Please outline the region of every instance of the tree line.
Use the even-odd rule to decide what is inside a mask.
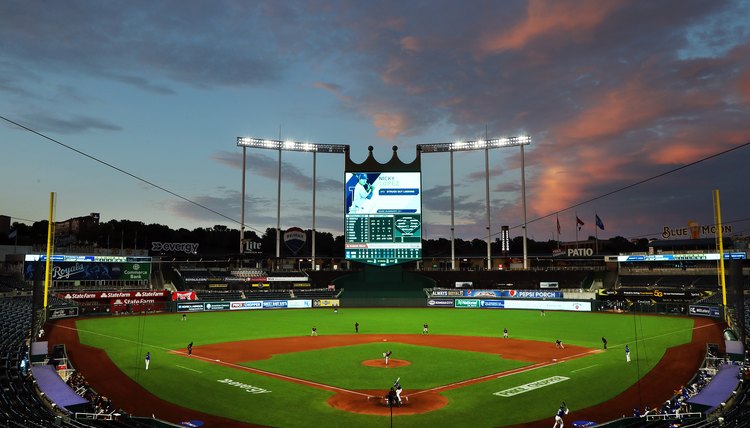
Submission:
[[[126,220],[111,220],[107,222],[80,222],[74,232],[65,235],[57,234],[56,252],[63,252],[69,244],[81,248],[122,249],[151,249],[151,242],[198,243],[200,255],[222,257],[240,254],[239,230],[222,225],[205,228],[201,227],[190,230],[185,228],[173,229],[165,225]],[[48,221],[44,220],[31,224],[15,223],[12,228],[16,233],[15,237],[0,236],[0,243],[7,245],[46,246]],[[615,254],[627,252],[647,251],[649,241],[645,238],[633,241],[621,236],[598,240],[599,254]],[[316,257],[340,257],[344,254],[345,240],[343,235],[334,236],[333,233],[317,231],[315,237]],[[261,237],[254,231],[245,231],[245,240],[261,244],[250,247],[255,256],[274,257],[276,253],[277,232],[275,228],[267,228]],[[478,238],[469,240],[455,238],[455,257],[473,257],[487,255],[486,241]],[[451,257],[451,241],[445,238],[422,239],[423,257],[447,258]],[[549,256],[560,246],[556,240],[538,241],[527,239],[527,251],[529,255]],[[282,257],[310,256],[312,251],[312,231],[307,229],[305,245],[295,254],[284,243],[282,229],[280,251]],[[509,255],[523,255],[523,238],[518,236],[511,239]],[[492,255],[501,254],[501,244],[498,237],[491,244]],[[589,240],[595,239],[590,235]]]

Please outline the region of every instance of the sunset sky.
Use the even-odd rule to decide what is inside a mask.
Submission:
[[[574,241],[576,214],[584,223],[579,238],[595,235],[595,212],[605,224],[598,237],[659,238],[664,226],[682,228],[691,220],[704,225],[714,223],[712,189],[721,190],[722,218],[736,235],[750,232],[750,2],[701,0],[643,1],[596,0],[526,1],[56,1],[0,1],[0,117],[0,213],[26,223],[47,218],[49,192],[57,192],[56,220],[99,212],[103,221],[126,219],[190,229],[218,225],[239,228],[241,195],[241,150],[235,144],[239,136],[350,145],[353,160],[364,161],[370,144],[378,161],[387,162],[395,145],[402,161],[414,160],[418,144],[525,135],[534,139],[525,149],[526,196],[529,237],[538,240],[556,239],[556,217],[561,223],[561,240]],[[521,150],[507,147],[489,152],[492,235],[508,224],[514,237],[522,233]],[[455,153],[455,219],[457,236],[468,239],[486,236],[484,152]],[[277,151],[248,150],[246,224],[259,232],[276,225]],[[312,155],[283,152],[281,227],[312,228]],[[423,237],[450,237],[449,154],[423,154]],[[317,229],[343,235],[343,156],[317,155]]]

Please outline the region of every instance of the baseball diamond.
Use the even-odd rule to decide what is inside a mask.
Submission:
[[[658,405],[694,374],[701,362],[706,343],[721,339],[721,325],[706,319],[637,315],[638,330],[633,329],[634,316],[605,313],[570,313],[549,311],[544,318],[535,311],[473,311],[427,308],[352,308],[335,315],[324,309],[201,313],[192,314],[188,324],[169,314],[101,319],[62,320],[51,326],[48,337],[56,343],[65,343],[73,362],[95,388],[129,412],[146,413],[168,421],[200,420],[213,427],[284,426],[383,426],[383,417],[408,418],[408,426],[422,427],[451,425],[548,427],[548,409],[565,399],[574,418],[604,422],[642,404]],[[382,399],[395,379],[399,377],[405,399],[401,407],[387,408]],[[135,356],[149,349],[152,355],[152,364],[147,373]],[[384,338],[396,358],[386,368],[381,357]],[[621,356],[625,343],[630,344],[635,364],[626,366]],[[506,325],[514,331],[514,339],[497,337],[498,325]],[[350,331],[355,320],[369,327],[367,335]],[[599,348],[603,331],[611,339],[607,352]],[[420,331],[425,318],[430,320],[431,334],[423,335]],[[183,343],[195,341],[192,357],[188,357]],[[565,349],[557,349],[553,342],[556,337],[564,337]],[[308,336],[311,323],[319,327],[320,336]],[[497,394],[508,390],[524,393]]]

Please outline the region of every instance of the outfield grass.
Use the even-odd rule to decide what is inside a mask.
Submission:
[[[502,328],[507,327],[512,338],[552,342],[559,337],[565,343],[600,349],[602,335],[609,340],[609,351],[550,366],[443,392],[450,402],[441,410],[419,415],[397,417],[405,427],[457,426],[500,426],[551,417],[561,400],[565,400],[573,411],[612,399],[653,368],[668,347],[691,341],[693,321],[685,318],[584,313],[548,312],[543,318],[538,311],[447,309],[340,308],[338,314],[329,309],[191,313],[184,323],[178,314],[132,317],[85,319],[77,321],[81,343],[105,349],[109,356],[125,373],[152,393],[170,402],[207,413],[270,426],[299,427],[322,426],[384,426],[385,417],[352,414],[333,409],[325,403],[331,392],[168,353],[174,349],[182,350],[192,340],[197,348],[206,344],[275,337],[306,336],[314,324],[320,334],[354,334],[354,322],[360,322],[360,333],[421,334],[422,324],[429,323],[431,335],[452,335],[502,337]],[[393,380],[390,372],[360,365],[362,360],[375,358],[383,352],[382,344],[367,344],[273,356],[267,360],[248,362],[249,366],[350,389],[387,388]],[[398,368],[406,393],[411,388],[426,388],[521,366],[522,362],[503,360],[495,355],[392,343],[395,358],[410,360],[412,365]],[[565,375],[569,380],[510,397],[500,397],[492,393],[550,377]],[[230,379],[270,391],[262,394],[252,394],[216,381]],[[143,357],[147,350],[153,355],[149,372],[143,371]],[[625,364],[624,349],[627,342],[636,363]]]

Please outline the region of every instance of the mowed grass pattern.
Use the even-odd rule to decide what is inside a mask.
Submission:
[[[562,399],[574,410],[610,400],[652,369],[667,349],[691,341],[693,322],[688,318],[590,313],[547,312],[543,318],[538,311],[449,309],[341,308],[337,314],[331,309],[193,313],[183,323],[179,314],[78,320],[81,343],[105,349],[110,357],[125,373],[152,393],[168,401],[203,412],[268,426],[289,427],[351,426],[372,427],[388,425],[388,418],[347,413],[330,408],[326,402],[329,392],[248,372],[238,367],[224,366],[172,354],[168,350],[183,350],[193,340],[197,350],[203,344],[267,338],[309,335],[311,326],[317,326],[319,334],[354,334],[354,322],[360,322],[360,334],[421,334],[422,323],[429,322],[431,335],[452,335],[502,337],[502,328],[507,327],[512,338],[553,342],[558,338],[567,343],[594,348],[601,348],[601,335],[609,340],[609,351],[444,392],[450,403],[441,410],[419,415],[395,417],[404,427],[462,426],[487,427],[508,425],[551,417]],[[381,343],[279,355],[263,361],[249,362],[251,366],[352,389],[387,388],[393,380],[393,371],[362,366],[361,360],[379,358],[384,350]],[[393,343],[394,358],[407,359],[413,364],[396,370],[409,374],[401,376],[407,394],[409,389],[501,371],[524,363],[503,360],[497,356]],[[511,397],[500,397],[492,393],[546,378],[552,376],[567,376],[570,380]],[[253,394],[217,381],[230,379],[270,391],[262,394]],[[624,346],[630,344],[635,363],[625,364]],[[147,350],[152,354],[151,369],[145,373],[142,360]],[[475,367],[464,371],[463,357],[474,358]],[[455,374],[445,378],[435,376],[447,371]]]

